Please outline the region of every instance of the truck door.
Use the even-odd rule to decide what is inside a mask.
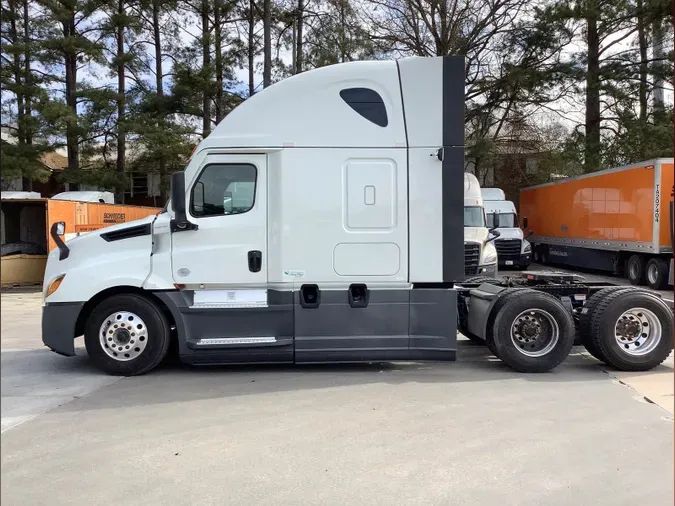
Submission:
[[[205,157],[194,179],[186,184],[186,208],[190,221],[198,225],[198,230],[183,231],[172,234],[172,270],[174,282],[185,285],[202,285],[206,288],[231,287],[263,287],[267,281],[266,256],[267,252],[267,164],[266,155],[228,154],[213,154]]]

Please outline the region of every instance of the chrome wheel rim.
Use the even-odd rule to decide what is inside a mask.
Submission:
[[[658,271],[657,267],[654,265],[650,265],[647,270],[648,281],[653,284],[656,284],[657,279]]]
[[[614,327],[615,339],[621,350],[628,355],[637,356],[642,356],[651,352],[657,347],[660,342],[662,334],[662,326],[657,316],[650,310],[642,308],[633,308],[624,312],[617,320]]]
[[[99,335],[100,343],[103,350],[110,358],[121,362],[133,360],[142,354],[147,345],[148,340],[147,327],[144,321],[137,315],[133,313],[124,311],[120,311],[111,314],[104,321],[100,328]]]
[[[541,357],[551,352],[555,347],[559,341],[560,335],[559,325],[553,316],[548,312],[542,309],[529,309],[519,314],[514,320],[511,327],[511,340],[518,351],[524,355],[530,357]]]

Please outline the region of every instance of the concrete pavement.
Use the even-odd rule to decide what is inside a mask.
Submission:
[[[2,294],[2,414],[5,430],[2,434],[2,505],[120,504],[131,505],[369,504],[564,505],[671,505],[673,497],[672,417],[663,408],[645,401],[641,393],[618,382],[578,350],[554,373],[524,376],[505,367],[483,348],[463,341],[457,363],[302,367],[193,368],[169,365],[144,377],[119,379],[101,375],[91,368],[81,347],[77,359],[61,357],[42,348],[39,337],[39,296],[18,301]],[[12,320],[24,313],[21,323]]]

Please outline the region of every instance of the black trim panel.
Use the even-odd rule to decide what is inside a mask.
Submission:
[[[348,289],[336,290],[321,290],[321,303],[315,308],[302,308],[299,292],[268,290],[268,307],[254,308],[191,308],[193,296],[191,291],[154,292],[169,308],[176,323],[181,361],[191,364],[297,363],[361,362],[399,360],[432,360],[453,361],[456,355],[456,291],[441,288],[425,290],[370,290],[370,298],[367,307],[350,307]],[[258,337],[275,337],[274,342],[203,345],[197,344],[201,338],[235,338]]]
[[[442,133],[443,148],[442,171],[442,234],[443,256],[443,282],[459,281],[465,279],[463,237],[464,237],[462,208],[463,204],[464,172],[464,120],[465,58],[460,56],[448,56],[443,58],[443,76]]]
[[[152,233],[152,226],[149,222],[145,224],[137,225],[108,232],[101,233],[101,237],[107,242],[111,242],[149,235]]]

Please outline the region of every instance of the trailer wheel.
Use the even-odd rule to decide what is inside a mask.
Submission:
[[[512,368],[520,372],[547,372],[562,363],[569,354],[573,346],[575,333],[574,322],[571,314],[557,298],[549,294],[532,290],[516,290],[505,302],[495,316],[491,338],[495,355]]]
[[[645,280],[645,264],[644,257],[638,254],[634,254],[627,259],[626,266],[626,276],[629,281],[632,285],[643,285]]]
[[[614,368],[625,371],[643,371],[652,369],[662,363],[670,354],[673,348],[673,316],[670,308],[661,298],[644,290],[624,290],[608,294],[597,306],[591,318],[590,338],[606,363]]]
[[[663,258],[652,258],[647,262],[646,269],[646,280],[649,287],[656,290],[666,290],[668,283],[669,265]]]
[[[140,375],[150,371],[158,365],[166,355],[170,344],[170,328],[161,310],[146,298],[132,294],[122,294],[113,296],[103,301],[93,310],[86,323],[84,336],[87,352],[95,365],[109,374],[128,376]]]

